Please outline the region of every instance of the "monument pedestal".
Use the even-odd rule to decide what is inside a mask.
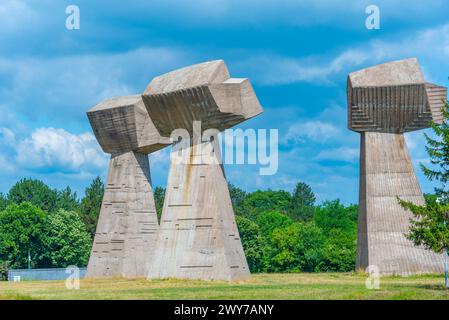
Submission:
[[[409,219],[413,217],[410,212],[403,209],[398,202],[396,196],[419,205],[424,204],[424,198],[413,168],[403,134],[368,132],[361,132],[359,213],[356,268],[365,270],[368,266],[377,266],[381,274],[398,274],[435,273],[443,271],[443,257],[421,247],[414,246],[412,242],[406,239],[404,234],[408,233]]]
[[[148,156],[143,153],[131,152],[111,156],[108,176],[92,251],[88,265],[86,277],[89,278],[122,276],[127,277],[146,277],[156,240],[158,225],[150,177]]]
[[[222,166],[218,163],[219,155],[205,158],[203,156],[212,149],[212,143],[206,142],[188,146],[178,151],[175,145],[171,155],[171,162],[166,194],[157,243],[148,278],[182,278],[212,280],[236,280],[245,279],[250,276],[248,265],[244,254],[236,224],[228,187]],[[204,163],[203,159],[209,159],[208,163]]]

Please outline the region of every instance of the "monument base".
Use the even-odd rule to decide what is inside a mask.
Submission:
[[[134,152],[130,152],[111,156],[108,177],[93,246],[87,270],[86,278],[111,277],[119,276],[128,277],[146,277],[156,240],[158,225],[151,184],[148,156]]]
[[[235,219],[227,183],[222,167],[219,163],[206,164],[202,162],[202,155],[211,150],[212,143],[207,142],[188,146],[181,151],[172,150],[170,169],[165,200],[155,252],[148,275],[148,279],[161,278],[181,278],[211,280],[239,280],[248,278],[250,273],[241,243]],[[185,160],[179,162],[180,157]]]
[[[443,272],[443,257],[423,248],[414,246],[412,242],[406,239],[404,235],[409,232],[409,220],[413,217],[411,212],[404,210],[398,202],[396,196],[419,205],[424,204],[424,198],[412,165],[403,134],[365,132],[361,134],[360,175],[359,210],[357,253],[356,268],[365,270],[369,266],[376,266],[381,274],[395,274],[402,275],[426,273],[438,273]]]

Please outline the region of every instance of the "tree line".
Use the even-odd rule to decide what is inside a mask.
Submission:
[[[282,190],[260,190],[248,193],[232,184],[228,185],[242,242],[251,272],[282,272],[349,271],[354,269],[355,263],[357,220],[357,205],[344,206],[339,200],[325,202],[317,206],[314,193],[308,184],[299,182],[292,193]],[[81,198],[68,187],[61,190],[53,189],[40,180],[24,179],[19,181],[5,194],[0,194],[0,273],[4,278],[8,269],[64,267],[71,265],[86,266],[92,246],[104,191],[104,184],[98,176],[90,184]],[[165,192],[165,188],[155,187],[154,194],[156,208],[159,220],[161,215]]]

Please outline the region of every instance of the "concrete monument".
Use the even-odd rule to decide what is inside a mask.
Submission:
[[[199,64],[171,72],[155,78],[146,89],[143,98],[148,113],[159,133],[164,137],[171,137],[174,142],[171,159],[167,188],[156,248],[149,269],[148,278],[180,278],[233,280],[249,278],[249,271],[236,224],[226,179],[220,159],[217,135],[221,131],[262,113],[262,108],[248,80],[231,78],[224,62],[220,60]],[[182,140],[175,134],[180,128]],[[188,141],[182,131],[188,135]]]
[[[156,240],[158,224],[152,191],[148,157],[147,154],[158,150],[170,144],[169,139],[160,136],[148,115],[140,95],[134,95],[106,100],[88,111],[88,117],[96,137],[104,151],[111,154],[108,177],[92,250],[88,266],[86,277],[90,278],[120,276],[127,277],[145,277],[151,260]]]
[[[425,81],[417,59],[408,59],[379,65],[352,73],[348,77],[347,89],[348,111],[348,128],[361,134],[359,210],[357,256],[356,267],[362,270],[371,265],[377,266],[381,274],[405,274],[442,272],[442,257],[432,252],[413,245],[404,235],[408,230],[411,213],[403,209],[397,202],[397,196],[420,205],[424,203],[423,195],[414,171],[403,133],[426,128],[432,120],[438,123],[442,120],[441,110],[447,97],[447,88],[432,84]]]

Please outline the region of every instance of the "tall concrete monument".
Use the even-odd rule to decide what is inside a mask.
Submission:
[[[167,188],[155,252],[149,270],[148,278],[181,278],[235,280],[249,277],[249,271],[236,224],[228,188],[220,157],[217,136],[219,132],[260,114],[262,109],[249,81],[245,79],[230,78],[227,68],[222,60],[199,64],[171,72],[155,78],[146,89],[143,98],[148,113],[159,133],[164,137],[171,137],[174,142],[171,159]]]
[[[432,252],[413,245],[404,235],[408,230],[411,213],[403,209],[397,202],[397,196],[420,205],[424,203],[423,195],[414,171],[412,162],[402,133],[427,128],[432,120],[438,123],[442,120],[441,110],[447,97],[447,88],[426,82],[417,60],[413,58],[383,64],[351,73],[348,78],[347,88],[348,112],[348,128],[361,134],[360,172],[359,209],[357,255],[357,269],[364,269],[370,265],[377,266],[381,274],[405,274],[442,272],[442,257]]]
[[[96,137],[104,151],[111,154],[109,169],[105,191],[86,277],[90,278],[120,276],[127,277],[145,277],[151,260],[156,240],[158,224],[152,191],[148,157],[147,154],[158,150],[170,144],[169,139],[160,136],[148,115],[140,95],[116,98],[104,101],[88,111],[88,117]]]

